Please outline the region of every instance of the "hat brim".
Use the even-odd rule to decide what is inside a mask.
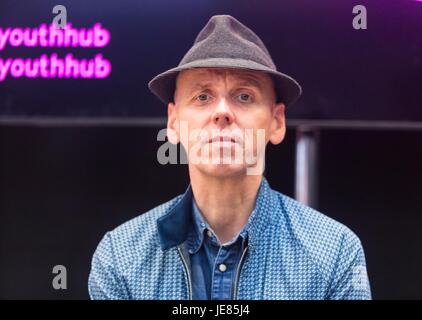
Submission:
[[[295,102],[300,96],[302,92],[301,87],[295,79],[283,73],[276,71],[265,66],[250,60],[223,58],[209,58],[211,59],[198,60],[170,69],[154,77],[148,84],[149,89],[164,103],[166,104],[173,101],[177,75],[181,71],[194,68],[235,68],[246,69],[265,72],[272,76],[277,97],[277,102],[282,102],[287,106],[289,106]]]

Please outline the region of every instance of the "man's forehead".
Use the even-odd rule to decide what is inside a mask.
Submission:
[[[195,68],[182,71],[178,78],[189,79],[190,84],[215,80],[219,78],[229,78],[234,81],[246,81],[259,86],[260,82],[270,80],[270,76],[263,72],[251,70],[244,69],[226,68]]]

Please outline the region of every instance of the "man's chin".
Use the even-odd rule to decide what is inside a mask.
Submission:
[[[246,175],[247,171],[247,166],[244,164],[199,164],[201,165],[197,165],[197,169],[204,174],[207,175],[215,177],[221,177],[221,178],[225,177]]]

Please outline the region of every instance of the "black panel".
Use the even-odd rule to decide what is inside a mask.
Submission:
[[[7,77],[0,84],[0,116],[113,116],[117,117],[140,116],[165,116],[165,109],[147,89],[147,83],[154,75],[177,65],[192,44],[197,34],[213,14],[231,14],[251,28],[263,39],[279,69],[293,76],[302,84],[304,91],[302,99],[288,113],[291,118],[323,119],[388,120],[422,121],[422,12],[422,3],[414,0],[367,0],[358,2],[349,0],[336,1],[332,0],[259,0],[243,1],[145,0],[99,1],[68,0],[60,2],[67,7],[69,21],[77,28],[90,28],[98,21],[111,32],[111,42],[104,48],[31,48],[6,46],[0,53],[0,58],[37,58],[44,53],[50,55],[56,51],[61,58],[71,52],[77,59],[91,59],[99,52],[112,63],[112,73],[105,79],[36,79]],[[38,27],[43,23],[51,23],[54,15],[50,12],[57,1],[44,1],[2,0],[0,6],[0,28],[17,27]],[[352,28],[352,8],[357,4],[366,5],[368,17],[368,30],[356,30]]]

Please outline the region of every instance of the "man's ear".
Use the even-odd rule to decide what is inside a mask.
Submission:
[[[271,131],[269,137],[270,142],[275,145],[276,145],[282,142],[285,136],[286,129],[285,122],[285,105],[282,103],[278,103],[273,106],[272,112],[272,116]]]
[[[167,136],[170,143],[174,144],[178,144],[180,140],[179,129],[179,123],[177,120],[177,114],[175,109],[176,107],[174,103],[170,102],[168,105],[168,111],[167,132]]]

